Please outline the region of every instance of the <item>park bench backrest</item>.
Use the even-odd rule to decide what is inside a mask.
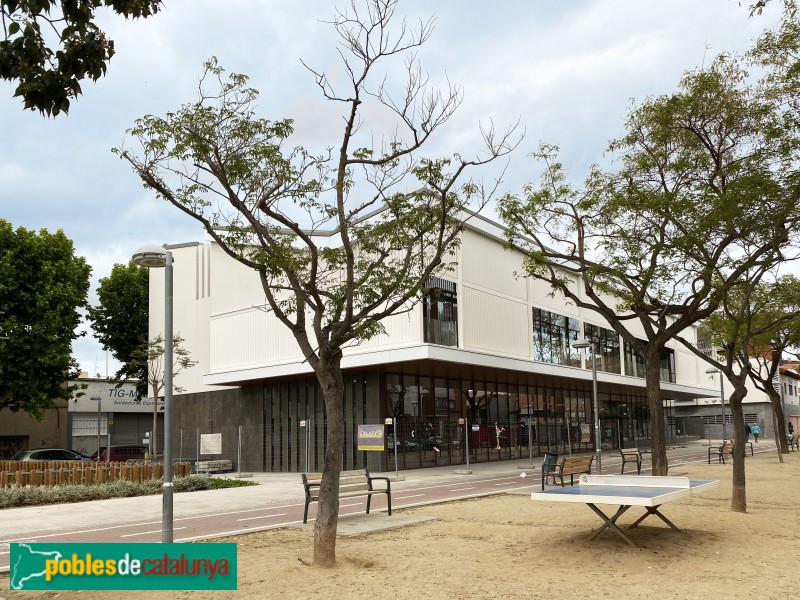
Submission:
[[[572,475],[576,474],[589,473],[594,456],[592,455],[586,456],[564,457],[563,462],[562,475]]]
[[[367,490],[371,489],[368,472],[362,468],[362,470],[344,471],[340,473],[340,479],[339,492],[342,493]],[[320,486],[322,479],[322,473],[307,473],[302,475],[304,482],[313,486]]]

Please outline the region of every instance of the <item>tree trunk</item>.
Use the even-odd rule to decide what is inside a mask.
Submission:
[[[668,472],[668,461],[666,453],[666,443],[664,421],[664,412],[660,384],[660,369],[659,352],[643,356],[645,368],[646,394],[649,412],[649,426],[652,442],[651,454],[652,466],[652,476],[666,476]]]
[[[313,560],[315,565],[330,568],[336,565],[335,551],[339,505],[338,494],[344,444],[344,426],[343,401],[344,385],[340,366],[341,352],[337,351],[334,357],[321,355],[315,372],[320,383],[325,404],[327,419],[327,436],[317,516],[314,531],[314,553]]]
[[[780,438],[783,438],[788,450],[788,444],[785,438],[786,437],[776,434],[780,431],[778,421],[778,416],[773,406],[773,426],[776,433],[775,438],[776,447],[778,458],[780,463],[784,463],[784,459],[781,450],[781,445]]]
[[[736,512],[746,512],[745,460],[745,426],[743,412],[742,401],[747,392],[744,382],[733,381],[735,388],[729,399],[730,414],[733,422],[734,438],[731,509]]]
[[[786,431],[786,425],[781,396],[777,393],[767,393],[772,406],[775,420],[775,431],[776,443],[781,454],[789,454],[789,449]]]
[[[154,398],[153,421],[151,438],[152,452],[152,459],[155,460],[157,455],[157,442],[158,438],[157,433],[157,426],[158,406],[157,397]]]

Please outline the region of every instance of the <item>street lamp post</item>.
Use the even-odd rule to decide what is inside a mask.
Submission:
[[[137,265],[152,268],[165,268],[165,312],[164,335],[165,344],[164,359],[164,429],[163,452],[164,466],[163,470],[162,507],[162,543],[173,543],[173,472],[171,422],[173,387],[173,266],[172,253],[164,247],[154,244],[149,244],[138,249],[133,255],[133,260]],[[153,398],[156,403],[158,398]]]
[[[720,399],[721,403],[722,423],[722,442],[724,443],[726,439],[725,414],[724,380],[722,372],[718,369],[714,367],[709,367],[706,371],[707,374],[712,374],[719,373],[720,377]]]
[[[592,393],[593,404],[596,454],[595,463],[595,471],[598,475],[602,473],[601,456],[601,438],[597,383],[596,360],[596,354],[594,342],[582,337],[572,342],[572,347],[576,349],[592,349],[592,370],[593,394]]]
[[[101,397],[97,396],[94,396],[90,399],[97,402],[97,462],[99,466],[101,454]],[[107,453],[111,450],[109,449]]]

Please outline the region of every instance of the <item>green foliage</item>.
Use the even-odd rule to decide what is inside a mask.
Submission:
[[[146,349],[148,341],[148,328],[149,270],[130,261],[129,265],[115,264],[110,275],[100,280],[98,290],[99,305],[88,309],[89,319],[93,322],[94,335],[113,355],[122,365],[115,375],[116,380],[135,379],[139,381],[137,390],[142,397],[147,396],[147,361],[136,361]]]
[[[152,387],[154,395],[158,396],[164,385],[164,362],[165,352],[163,335],[159,335],[148,341],[144,349],[140,346],[133,349],[131,353],[131,367],[138,369],[145,368],[148,375],[146,382]],[[180,372],[197,364],[197,361],[193,360],[188,350],[183,346],[184,340],[180,334],[175,334],[173,338],[173,378],[177,377]],[[181,392],[185,390],[173,382],[173,391]]]
[[[746,68],[731,57],[721,56],[707,68],[686,74],[677,93],[648,99],[629,114],[626,135],[610,144],[620,168],[615,172],[603,172],[595,166],[580,189],[570,185],[553,146],[543,146],[535,157],[546,165],[539,185],[527,185],[524,197],[508,196],[500,202],[501,217],[514,229],[509,242],[531,250],[526,263],[528,274],[548,280],[562,292],[569,287],[563,273],[581,274],[592,301],[600,301],[600,294],[611,294],[618,300],[604,316],[616,321],[629,315],[650,323],[655,336],[664,332],[667,318],[679,319],[681,329],[711,313],[732,286],[751,269],[782,260],[781,250],[796,238],[798,217],[797,131],[781,109],[764,94],[762,86],[748,81]],[[522,241],[521,234],[533,240],[530,244]],[[551,267],[558,260],[560,269]]]
[[[80,334],[74,333],[80,322],[79,310],[85,307],[91,269],[82,257],[75,256],[73,244],[61,231],[51,234],[44,230],[37,233],[20,227],[15,231],[8,222],[0,220],[0,336],[8,338],[0,341],[0,408],[9,408],[14,412],[22,410],[37,418],[42,418],[46,409],[53,406],[54,399],[70,399],[76,387],[65,385],[68,379],[78,376],[78,366],[71,355],[71,344]]]
[[[86,78],[95,81],[106,73],[108,63],[114,54],[114,44],[95,23],[95,12],[102,7],[109,8],[119,15],[132,18],[147,17],[156,13],[161,7],[161,0],[73,0],[67,1],[45,0],[2,0],[3,37],[0,41],[0,79],[17,82],[14,96],[23,98],[25,108],[55,116],[62,112],[68,113],[71,99],[81,94],[80,81]]]
[[[151,450],[154,455],[158,453],[157,427],[159,404],[158,399],[164,389],[165,381],[165,345],[163,336],[159,334],[154,338],[149,340],[144,347],[140,346],[133,349],[129,365],[131,369],[146,372],[148,378],[144,381],[145,389],[149,386],[152,390],[154,400],[153,409],[153,425],[151,441]],[[184,339],[176,333],[173,337],[172,356],[173,360],[172,373],[173,378],[172,383],[173,391],[181,392],[185,389],[175,383],[175,379],[182,370],[192,367],[198,363],[191,358],[189,351],[183,347]]]
[[[593,167],[580,188],[570,183],[554,146],[543,145],[534,156],[545,166],[539,183],[526,186],[521,196],[508,195],[499,202],[500,215],[510,228],[509,244],[526,251],[525,273],[549,283],[554,290],[580,307],[598,313],[645,361],[649,414],[654,444],[653,473],[663,475],[667,472],[661,387],[657,368],[661,349],[689,327],[712,315],[738,286],[756,283],[770,268],[795,254],[800,218],[799,124],[790,104],[777,100],[784,95],[769,76],[757,81],[749,74],[750,62],[722,54],[707,67],[686,73],[674,94],[651,97],[630,109],[624,135],[608,145],[615,159],[615,171]]]
[[[306,313],[314,313],[314,341],[300,341],[307,356],[316,348],[340,348],[348,343],[367,340],[383,331],[380,320],[411,308],[429,276],[449,270],[447,258],[456,251],[461,227],[460,212],[475,200],[482,201],[483,188],[474,182],[457,183],[466,167],[482,165],[509,151],[506,137],[490,147],[489,158],[479,160],[414,158],[413,154],[433,131],[433,124],[443,123],[458,101],[458,94],[430,99],[407,98],[416,109],[398,111],[399,120],[408,127],[417,127],[412,118],[423,119],[425,131],[404,141],[397,137],[377,147],[347,149],[355,140],[353,131],[346,125],[340,156],[312,155],[301,147],[287,147],[293,128],[292,119],[268,120],[255,116],[256,90],[247,87],[247,76],[227,73],[212,59],[206,63],[198,100],[162,117],[148,116],[138,120],[130,133],[142,144],[139,157],[121,148],[114,150],[131,163],[145,184],[163,198],[198,220],[229,255],[260,273],[270,310],[298,335],[305,336]],[[337,234],[338,244],[326,243],[319,235]],[[353,102],[352,124],[356,123],[360,100]],[[358,79],[353,94],[359,96],[365,83]],[[365,191],[353,194],[359,184]]]
[[[0,489],[0,509],[17,507],[80,502],[113,498],[131,497],[160,494],[162,490],[162,480],[153,479],[140,482],[133,482],[124,480],[86,485],[69,484],[57,486],[14,486]],[[213,478],[203,475],[192,475],[174,478],[174,491],[178,493],[259,485],[253,481]]]

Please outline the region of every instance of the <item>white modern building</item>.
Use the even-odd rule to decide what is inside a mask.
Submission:
[[[547,452],[591,451],[594,445],[586,427],[593,423],[591,365],[571,343],[581,336],[596,340],[600,349],[597,358],[598,391],[604,449],[633,444],[649,437],[641,361],[595,312],[579,309],[536,279],[515,277],[522,269],[522,253],[504,249],[503,228],[479,215],[468,220],[456,255],[457,270],[428,283],[440,292],[419,302],[411,311],[385,320],[386,334],[344,350],[346,432],[351,441],[359,424],[383,424],[388,417],[396,420],[386,453],[366,453],[349,444],[345,453],[345,468],[371,467],[394,468],[394,437],[396,432],[399,467],[463,463],[468,441],[472,460],[502,460]],[[223,439],[222,453],[248,470],[287,471],[320,468],[325,428],[323,401],[312,372],[288,330],[267,310],[258,275],[228,257],[214,242],[170,245],[174,260],[174,329],[198,365],[180,374],[176,382],[187,391],[175,395],[173,444],[203,434],[243,428]],[[671,344],[662,357],[663,394],[666,406],[715,395],[716,384],[705,375],[705,364],[679,344]],[[156,269],[150,276],[150,337],[164,331],[164,274]]]

